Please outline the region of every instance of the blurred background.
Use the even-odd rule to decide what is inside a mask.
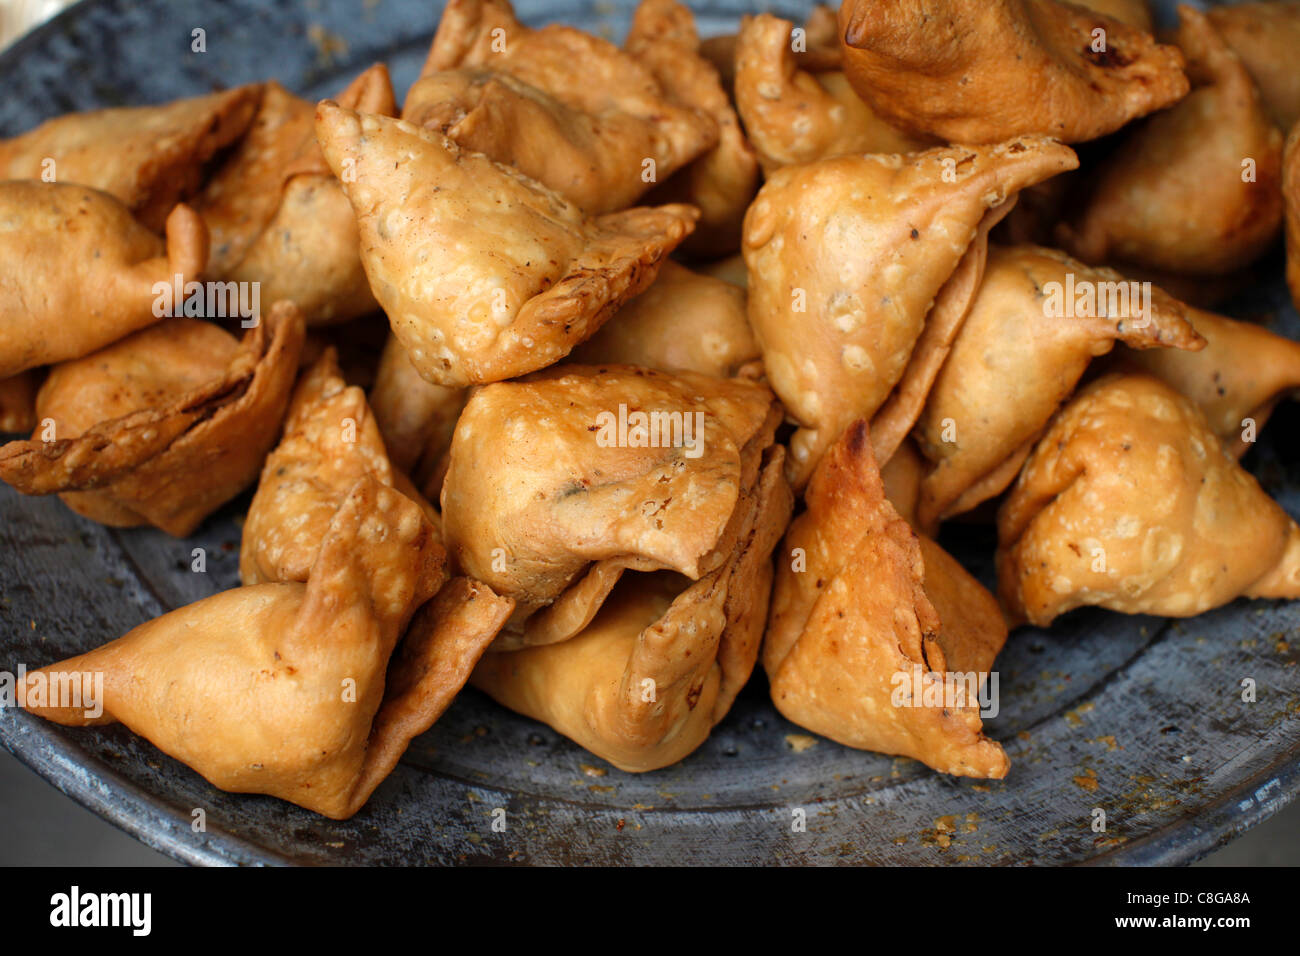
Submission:
[[[85,865],[169,866],[180,865],[156,852],[76,804],[0,748],[0,866],[27,865],[76,866]],[[1202,861],[1197,866],[1300,866],[1300,800]],[[71,0],[0,0],[0,50],[31,28],[70,4]]]

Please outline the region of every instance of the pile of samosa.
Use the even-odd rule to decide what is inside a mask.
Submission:
[[[1011,760],[982,724],[980,695],[1012,626],[1042,626],[1083,605],[1130,614],[1191,616],[1239,598],[1300,598],[1300,527],[1240,464],[1278,403],[1300,390],[1300,343],[1214,311],[1271,267],[1285,234],[1289,288],[1300,291],[1300,0],[1180,10],[1176,27],[1157,32],[1145,0],[848,0],[797,25],[765,12],[745,17],[734,35],[700,38],[691,11],[676,0],[641,0],[621,47],[575,26],[521,24],[507,0],[449,0],[420,75],[401,103],[382,64],[365,69],[328,101],[308,103],[273,80],[173,102],[62,115],[0,144],[0,431],[32,433],[0,447],[0,478],[26,495],[55,495],[90,521],[188,536],[219,509],[244,511],[239,586],[185,606],[28,678],[103,676],[102,715],[32,694],[26,708],[65,725],[121,722],[226,791],[270,794],[334,818],[352,816],[468,683],[628,772],[676,764],[705,742],[761,662],[774,705],[791,722],[851,747],[914,758],[946,774],[1001,779]],[[951,520],[997,526],[996,587],[991,592],[936,541]]]

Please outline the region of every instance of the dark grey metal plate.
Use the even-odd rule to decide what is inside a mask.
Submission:
[[[475,691],[466,691],[354,819],[337,823],[269,798],[228,795],[120,727],[73,731],[0,709],[0,742],[69,795],[157,849],[192,863],[344,864],[485,863],[1162,863],[1191,861],[1278,810],[1300,787],[1300,604],[1240,602],[1181,624],[1088,611],[1069,616],[1050,632],[1019,630],[1000,659],[1002,713],[987,725],[1014,762],[1006,781],[986,783],[942,777],[913,762],[853,751],[821,739],[802,752],[791,744],[802,732],[775,713],[759,674],[704,747],[674,768],[637,776],[610,769],[549,729],[503,710]],[[75,8],[0,57],[0,134],[11,135],[65,110],[158,101],[272,76],[307,96],[329,95],[362,66],[385,59],[402,92],[417,73],[438,13],[428,0],[200,3],[195,0],[94,0]],[[0,485],[0,670],[40,666],[96,646],[144,620],[237,583],[238,499],[183,543],[149,530],[113,531],[80,519],[54,499],[25,499]],[[1300,412],[1281,410],[1247,462],[1292,514],[1300,514]],[[565,21],[621,38],[630,4],[520,1],[518,10],[529,22]],[[1279,281],[1263,285],[1235,310],[1245,315],[1275,312],[1281,327],[1300,338],[1300,326]],[[748,0],[710,0],[699,5],[705,34],[733,29]],[[987,578],[991,538],[969,530],[946,543]],[[1239,684],[1247,676],[1258,682],[1258,703],[1242,703]],[[207,574],[189,571],[192,547],[208,550]],[[207,54],[189,53],[194,29],[206,30]],[[792,1],[771,7],[797,19],[809,4]],[[807,833],[791,832],[796,807],[807,811]],[[494,808],[506,809],[507,832],[490,829]],[[1108,814],[1105,834],[1090,829],[1097,806]],[[206,811],[207,832],[192,832],[192,810]],[[1276,254],[1266,270],[1281,276]]]

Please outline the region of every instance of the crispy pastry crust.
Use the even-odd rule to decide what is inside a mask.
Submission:
[[[1223,447],[1196,405],[1159,380],[1142,374],[1104,376],[1081,391],[1059,412],[1029,458],[999,514],[999,596],[1010,618],[1044,627],[1072,608],[1091,604],[1123,612],[1186,618],[1242,597],[1300,597],[1300,529]]]
[[[537,182],[432,132],[401,121],[353,112],[325,100],[317,109],[317,136],[356,213],[362,239],[362,260],[374,292],[416,368],[430,382],[450,387],[499,381],[551,365],[596,331],[622,302],[642,291],[653,281],[664,258],[690,233],[698,213],[690,206],[639,208],[592,218]]]
[[[937,331],[926,343],[926,355],[946,347],[964,315],[978,281],[987,226],[1005,211],[997,209],[1019,190],[1078,164],[1071,149],[1047,138],[1027,137],[990,147],[948,147],[905,156],[845,156],[779,170],[767,181],[745,219],[744,254],[749,273],[749,318],[762,349],[766,374],[798,429],[791,440],[788,478],[799,491],[822,455],[853,419],[877,415],[901,381],[931,315]],[[919,366],[879,434],[881,441],[896,448],[914,419],[935,370],[928,364]],[[877,456],[885,462],[893,448],[876,447]],[[968,252],[970,270],[959,268]]]
[[[755,370],[752,366],[761,356],[747,317],[745,291],[729,282],[694,272],[670,260],[665,262],[655,282],[644,292],[627,303],[591,339],[574,349],[569,358],[572,362],[585,365],[614,364],[637,365],[666,371],[683,370],[723,378]]]
[[[210,159],[244,135],[257,111],[264,87],[258,83],[211,95],[178,100],[161,105],[120,108],[66,114],[50,120],[26,134],[0,142],[0,179],[28,179],[80,184],[109,193],[123,203],[146,227],[160,232],[172,207],[198,193]],[[46,168],[46,160],[54,160],[54,167]]]
[[[1157,43],[1149,34],[1081,6],[1045,0],[848,0],[840,8],[845,73],[853,86],[881,117],[910,132],[960,143],[990,143],[1021,135],[1048,135],[1070,143],[1094,139],[1181,99],[1189,90],[1179,49]],[[1105,52],[1093,52],[1096,29],[1105,31]]]
[[[1300,120],[1300,71],[1296,70],[1295,55],[1300,46],[1300,3],[1295,0],[1272,0],[1272,2],[1252,2],[1211,6],[1205,13],[1211,24],[1237,54],[1257,86],[1264,105],[1272,119],[1281,130],[1286,131]]]
[[[1300,387],[1300,343],[1276,334],[1259,325],[1188,307],[1184,312],[1207,343],[1203,350],[1188,353],[1126,352],[1121,362],[1145,369],[1194,401],[1203,410],[1210,425],[1226,449],[1238,459],[1252,446],[1243,435],[1252,421],[1256,435],[1261,430],[1279,401]]]
[[[931,532],[939,521],[968,510],[1000,493],[1011,483],[1033,444],[1059,406],[1069,397],[1093,358],[1109,352],[1117,341],[1138,349],[1197,350],[1206,344],[1193,327],[1193,310],[1153,287],[1150,315],[1141,316],[1139,302],[1131,301],[1129,280],[1110,269],[1091,268],[1057,251],[1034,246],[992,247],[983,280],[965,321],[929,395],[916,431],[921,448],[935,466],[923,481],[919,525]],[[1067,288],[1101,290],[1101,301],[1091,315],[1075,314],[1076,301],[1065,302]],[[1124,292],[1123,308],[1109,316],[1104,283]],[[1048,300],[1054,282],[1059,302]],[[1063,307],[1061,315],[1048,314],[1058,304]]]
[[[763,452],[770,446],[781,414],[769,390],[743,380],[724,381],[693,373],[670,374],[626,366],[561,366],[520,382],[500,383],[475,391],[457,425],[442,497],[446,542],[455,565],[519,603],[516,618],[523,632],[515,644],[549,643],[566,638],[589,622],[624,570],[671,570],[696,581],[726,561],[738,530],[740,501],[756,481]],[[623,442],[616,432],[619,409],[680,420],[682,444],[672,445],[671,426],[663,425],[657,446],[635,447],[630,436]],[[685,445],[690,438],[698,455]]]
[[[641,0],[625,44],[627,51],[648,67],[667,94],[678,105],[702,110],[718,125],[718,144],[652,190],[645,199],[649,203],[685,202],[700,208],[701,216],[695,232],[682,244],[685,254],[711,259],[738,251],[744,214],[759,185],[759,161],[743,130],[716,68],[700,53],[700,42],[691,10],[675,0]]]
[[[536,31],[518,22],[508,0],[451,0],[445,9],[422,74],[407,97],[403,118],[442,133],[461,145],[511,165],[569,199],[590,216],[632,207],[650,188],[719,144],[720,129],[708,102],[678,103],[675,89],[664,90],[651,67],[604,40],[568,26],[550,25]],[[645,176],[645,160],[654,160],[654,177]]]
[[[411,737],[434,723],[509,606],[462,580],[451,582],[428,612],[433,624],[423,626],[385,684],[390,655],[414,611],[430,597],[440,553],[434,530],[414,502],[368,477],[360,480],[342,499],[306,583],[271,583],[228,590],[149,621],[102,648],[41,670],[41,675],[104,675],[104,717],[91,722],[83,711],[28,703],[26,709],[67,726],[121,722],[225,791],[271,794],[337,820],[353,815],[396,763]]]
[[[256,120],[236,150],[207,185],[196,207],[211,231],[213,252],[208,273],[217,279],[258,284],[265,301],[291,300],[298,304],[308,326],[342,322],[378,309],[361,264],[358,228],[350,204],[322,156],[314,133],[315,105],[293,95],[273,81],[268,83]],[[379,63],[360,74],[338,98],[344,106],[395,117],[397,110],[387,68]]]
[[[247,586],[268,581],[307,581],[322,542],[344,496],[364,476],[409,496],[425,513],[436,530],[441,522],[435,511],[390,462],[379,428],[360,388],[345,384],[332,347],[309,369],[294,392],[285,421],[283,437],[262,466],[260,482],[243,524],[240,557],[241,582]],[[437,566],[434,590],[446,580],[445,557]]]
[[[1061,241],[1078,257],[1097,264],[1131,263],[1146,268],[1196,276],[1225,274],[1256,260],[1275,239],[1282,223],[1281,173],[1283,137],[1265,111],[1257,91],[1241,61],[1206,18],[1193,8],[1182,6],[1177,42],[1185,53],[1194,89],[1185,99],[1136,128],[1093,178],[1089,199],[1078,217],[1057,227]]]
[[[887,499],[874,459],[865,421],[859,420],[831,447],[814,474],[805,497],[809,508],[790,525],[781,548],[763,657],[775,706],[791,721],[851,747],[913,757],[942,772],[963,776],[1002,778],[1010,764],[1001,746],[983,735],[978,703],[964,698],[929,707],[911,693],[914,670],[926,681],[938,680],[949,671],[988,673],[1007,633],[993,597],[930,540],[916,535]],[[908,690],[900,700],[897,681],[902,680]]]
[[[108,194],[83,186],[24,181],[0,182],[0,221],[7,225],[0,233],[0,379],[40,365],[79,358],[157,321],[155,284],[185,283],[199,278],[207,259],[207,233],[199,217],[185,205],[177,205],[167,218],[166,242],[135,220],[125,206]]]
[[[173,317],[86,358],[55,366],[37,398],[37,418],[54,420],[52,437],[40,426],[30,441],[14,441],[0,448],[0,478],[27,494],[59,493],[71,509],[101,523],[117,526],[151,524],[179,538],[190,534],[206,516],[252,483],[275,440],[288,403],[304,334],[301,317],[292,303],[278,303],[241,344],[211,323]]]
[[[744,17],[736,43],[735,97],[737,108],[764,170],[769,175],[782,166],[848,154],[912,152],[933,143],[930,137],[909,135],[886,122],[850,87],[844,73],[839,68],[813,72],[808,54],[792,51],[792,23],[767,13]],[[816,50],[811,33],[807,35],[808,50]]]
[[[471,681],[507,707],[545,722],[620,769],[637,773],[676,763],[698,747],[727,712],[751,673],[758,655],[772,578],[770,555],[790,517],[793,500],[782,474],[782,449],[770,449],[757,482],[743,497],[736,511],[742,516],[732,552],[720,567],[692,583],[673,573],[628,574],[583,631],[561,642],[483,656]]]

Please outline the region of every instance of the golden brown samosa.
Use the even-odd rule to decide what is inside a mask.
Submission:
[[[34,367],[79,358],[157,321],[166,314],[158,294],[198,279],[207,257],[207,233],[199,217],[185,205],[176,206],[168,217],[166,242],[137,222],[120,202],[106,193],[78,185],[16,181],[0,183],[0,379]]]
[[[451,704],[457,694],[467,684],[475,666],[508,619],[514,607],[513,600],[496,595],[486,585],[463,576],[449,579],[436,596],[417,611],[390,662],[384,701],[372,730],[372,740],[392,740],[385,748],[384,765],[377,765],[369,776],[381,778],[398,762],[407,742],[429,729]]]
[[[378,309],[361,264],[356,219],[347,199],[320,152],[314,130],[315,104],[298,98],[273,81],[268,83],[255,123],[234,152],[205,187],[196,207],[211,231],[213,248],[208,273],[216,280],[256,283],[267,301],[292,300],[299,306],[308,325],[343,322]],[[397,110],[387,68],[379,63],[360,74],[338,98],[343,106],[394,117]]]
[[[975,236],[936,296],[902,374],[889,397],[870,419],[873,452],[886,466],[916,423],[924,408],[927,397],[962,327],[982,279],[987,257],[989,232],[1013,209],[1019,199],[1013,195],[987,213],[977,227]]]
[[[837,12],[826,5],[817,4],[809,14],[802,28],[802,35],[798,35],[791,31],[790,46],[801,69],[814,73],[823,73],[842,70],[842,57]],[[714,66],[723,80],[723,86],[734,99],[738,33],[706,38],[701,42],[700,51]]]
[[[308,143],[314,144],[314,104],[295,96],[274,80],[266,84],[259,107],[247,133],[209,180],[193,205],[204,219],[211,238],[210,268],[213,275],[223,278],[237,265],[273,216],[280,202],[287,170]]]
[[[461,578],[451,582],[423,614],[427,615],[387,674],[393,649],[415,610],[429,599],[439,552],[434,531],[413,501],[369,478],[363,478],[346,494],[331,522],[306,582],[268,583],[224,591],[145,623],[103,647],[28,675],[26,709],[68,726],[121,722],[225,791],[269,794],[338,820],[355,814],[396,764],[411,738],[434,723],[510,606]],[[103,676],[102,718],[31,698],[32,689],[60,675],[62,680]]]
[[[1213,5],[1205,13],[1216,30],[1238,55],[1257,86],[1264,105],[1274,122],[1283,131],[1290,129],[1300,118],[1300,70],[1296,69],[1295,56],[1300,47],[1300,0],[1270,0],[1270,2],[1251,2]]]
[[[114,196],[149,229],[160,232],[172,207],[196,194],[204,181],[210,159],[243,136],[259,106],[263,87],[255,83],[224,92],[156,105],[70,113],[51,119],[26,134],[0,142],[0,180],[29,179],[89,186]]]
[[[1201,349],[1205,344],[1194,328],[1193,311],[1152,286],[1129,281],[1111,269],[1091,268],[1055,250],[1032,246],[992,247],[977,296],[927,399],[915,431],[923,451],[934,467],[923,480],[918,516],[920,526],[931,532],[939,521],[968,510],[1000,493],[1013,481],[1038,436],[1084,374],[1092,358],[1109,352],[1118,341],[1140,349]]]
[[[804,23],[803,49],[798,51],[802,61],[806,64],[808,69],[818,72],[829,69],[837,69],[842,65],[843,55],[839,33],[838,11],[830,6],[818,3],[811,10]]]
[[[304,333],[302,318],[292,303],[277,303],[241,343],[214,324],[187,318],[170,318],[87,357],[55,366],[38,394],[36,409],[39,423],[31,441],[14,441],[0,448],[0,478],[26,494],[58,494],[71,509],[102,524],[121,527],[151,524],[179,538],[188,535],[206,516],[252,483],[277,436],[293,383]]]
[[[438,465],[449,447],[455,427],[468,396],[468,389],[446,387],[430,383],[423,379],[411,361],[400,341],[390,333],[384,347],[368,399],[393,464],[414,477],[418,486],[424,487],[424,481]]]
[[[768,389],[745,379],[723,380],[688,372],[665,373],[639,367],[611,366],[559,366],[517,382],[498,383],[476,390],[465,407],[454,434],[442,496],[445,540],[454,564],[467,574],[517,602],[515,621],[501,643],[510,646],[550,643],[570,637],[587,624],[624,571],[671,570],[695,581],[719,567],[731,552],[742,499],[755,485],[763,452],[772,444],[781,412]]]
[[[1047,0],[847,0],[840,7],[845,73],[856,91],[882,118],[912,133],[968,144],[990,143],[1028,134],[1052,136],[1068,143],[1084,142],[1115,131],[1132,120],[1175,103],[1189,91],[1182,55],[1176,47],[1157,44],[1150,34],[1080,6]]]
[[[693,207],[678,205],[637,209],[591,218],[543,185],[437,134],[402,121],[351,111],[326,101],[317,110],[317,129],[322,148],[356,211],[362,239],[362,260],[372,288],[415,367],[431,383],[452,387],[503,380],[551,365],[595,332],[622,302],[649,286],[666,256],[691,232],[697,214]]]
[[[505,706],[547,723],[598,756],[629,772],[649,771],[675,763],[697,748],[726,713],[750,676],[759,652],[772,578],[770,554],[790,516],[793,498],[783,476],[780,446],[768,450],[758,481],[740,499],[732,548],[723,564],[694,582],[676,572],[628,573],[586,626],[564,641],[512,651],[486,653],[475,670],[471,682]]]
[[[663,90],[650,68],[607,41],[569,26],[552,24],[536,31],[519,22],[508,0],[451,0],[446,7],[420,78],[407,96],[402,118],[445,135],[458,144],[515,167],[567,198],[590,216],[632,207],[646,191],[719,143],[719,129],[706,103],[680,105]]]
[[[726,281],[695,272],[670,260],[665,263],[653,285],[622,307],[593,337],[576,348],[568,357],[573,363],[589,365],[614,364],[638,365],[667,371],[684,370],[722,378],[733,376],[758,361],[760,353],[746,314],[746,291]]]
[[[787,472],[796,490],[801,489],[822,454],[855,418],[875,416],[900,388],[875,441],[893,446],[876,448],[877,458],[885,462],[919,414],[938,359],[959,326],[980,279],[987,228],[1008,210],[1007,201],[1021,189],[1078,164],[1070,148],[1041,137],[1023,137],[992,147],[949,147],[906,156],[846,156],[780,169],[765,184],[746,217],[744,251],[749,273],[749,317],[763,352],[766,374],[798,430],[791,440]],[[928,325],[934,332],[910,378],[905,378],[913,353]]]
[[[257,490],[243,524],[239,575],[244,586],[271,581],[306,581],[328,527],[344,496],[358,480],[367,476],[410,497],[425,513],[437,531],[440,520],[430,504],[416,491],[405,474],[392,466],[377,424],[361,389],[345,383],[334,350],[330,347],[305,374],[293,393],[279,444],[265,460]],[[443,584],[444,570],[441,562],[434,571],[440,577],[434,588]]]
[[[624,48],[651,71],[667,95],[679,105],[705,111],[719,127],[718,144],[665,180],[645,197],[646,204],[685,202],[701,209],[696,231],[683,243],[682,250],[692,256],[711,258],[733,253],[739,248],[742,218],[759,185],[759,163],[715,68],[701,55],[699,37],[691,10],[676,0],[640,0]]]
[[[901,443],[889,462],[879,469],[885,496],[901,517],[915,529],[918,525],[918,511],[922,483],[929,464],[918,448],[916,442],[910,438]]]
[[[826,453],[810,481],[806,497],[808,509],[791,524],[780,551],[763,659],[776,709],[794,723],[851,747],[911,757],[943,772],[960,776],[1004,778],[1010,765],[1002,746],[984,735],[977,696],[1007,635],[994,598],[931,540],[917,535],[888,500],[873,456],[866,422],[858,419]]]
[[[1259,95],[1240,60],[1202,13],[1183,5],[1177,41],[1187,57],[1193,90],[1183,101],[1147,120],[1122,142],[1097,173],[1082,211],[1058,230],[1068,250],[1090,263],[1118,265],[1124,263],[1195,276],[1224,274],[1255,260],[1274,241],[1282,222],[1281,174],[1282,136],[1263,109]]]
[[[737,40],[735,94],[737,109],[764,170],[769,175],[782,166],[841,155],[861,153],[906,153],[922,148],[932,140],[907,134],[882,119],[852,90],[843,72],[835,68],[811,73],[809,60],[792,49],[792,24],[768,13],[745,17]]]
[[[1259,325],[1188,307],[1184,312],[1207,343],[1203,350],[1188,352],[1125,352],[1123,363],[1135,365],[1160,378],[1200,406],[1213,430],[1233,457],[1241,457],[1248,450],[1280,400],[1300,388],[1300,344]]]
[[[1300,528],[1223,447],[1200,408],[1157,378],[1140,373],[1107,375],[1081,390],[1057,415],[1035,448],[999,513],[998,594],[1010,620],[1045,627],[1063,613],[1086,604],[1127,613],[1182,617],[1201,613],[1239,597],[1300,598]]]

